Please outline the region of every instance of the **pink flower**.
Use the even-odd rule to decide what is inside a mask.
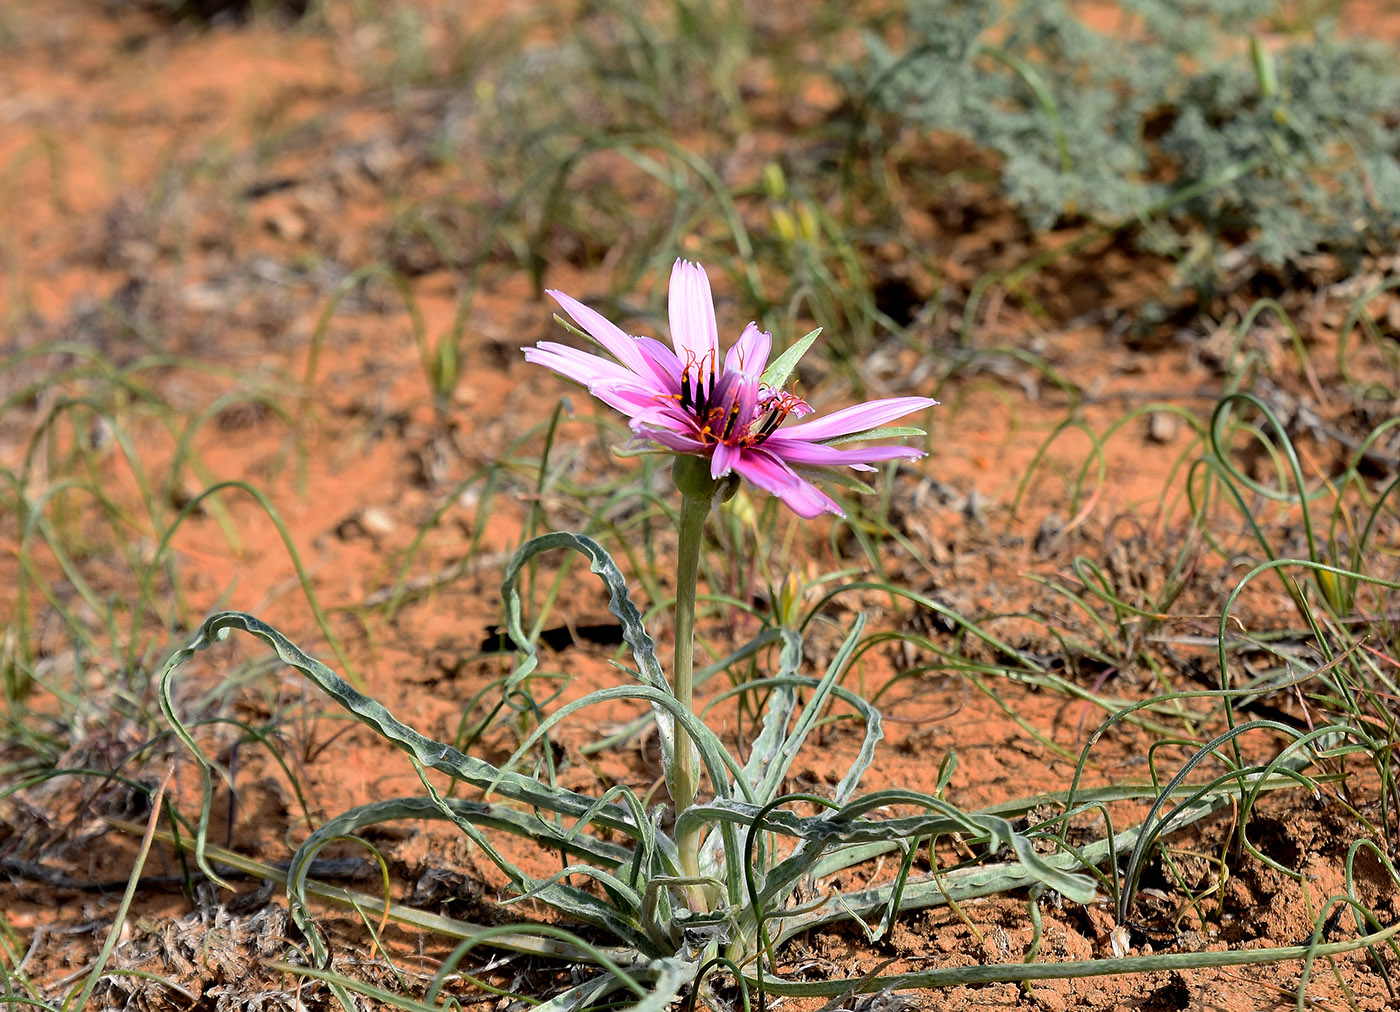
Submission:
[[[825,512],[845,515],[836,503],[799,472],[812,468],[845,466],[869,472],[872,462],[923,456],[922,451],[904,445],[878,445],[849,450],[829,444],[858,437],[903,416],[937,403],[926,397],[897,397],[865,402],[816,420],[785,426],[783,422],[808,415],[813,409],[802,398],[781,389],[815,332],[769,366],[772,336],[750,323],[720,364],[715,312],[707,275],[700,265],[678,260],[672,271],[669,294],[670,330],[674,351],[653,338],[629,336],[598,313],[560,291],[548,291],[582,330],[612,355],[614,361],[554,342],[543,342],[524,350],[525,357],[587,387],[590,393],[627,416],[637,437],[677,453],[709,459],[712,479],[734,473],[778,496],[799,515],[810,518]]]

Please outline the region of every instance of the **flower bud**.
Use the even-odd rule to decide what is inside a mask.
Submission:
[[[780,201],[786,198],[787,190],[786,182],[782,167],[777,163],[771,161],[765,164],[762,173],[763,183],[765,191],[770,198]]]
[[[791,213],[785,207],[777,206],[771,209],[771,215],[775,230],[784,243],[790,245],[795,242],[797,235],[797,226]]]
[[[799,622],[801,609],[805,595],[805,589],[801,580],[795,571],[790,571],[785,577],[779,589],[775,606],[775,613],[780,625],[786,628],[796,628]]]

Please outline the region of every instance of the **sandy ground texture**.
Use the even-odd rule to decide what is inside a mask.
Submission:
[[[135,599],[139,561],[157,551],[148,498],[168,519],[217,481],[248,482],[272,507],[287,536],[243,487],[200,502],[171,541],[172,578],[151,613],[184,616],[175,629],[142,619],[98,650],[76,650],[56,608],[101,625],[51,550],[31,555],[55,597],[18,602],[20,518],[0,518],[0,609],[26,608],[46,684],[75,686],[77,702],[38,687],[25,705],[62,767],[120,771],[133,785],[98,777],[48,779],[0,797],[0,909],[24,973],[48,997],[81,983],[112,927],[139,841],[117,825],[145,824],[149,789],[171,770],[170,803],[198,812],[198,776],[187,754],[163,735],[148,673],[213,608],[250,610],[331,661],[298,567],[366,690],[428,734],[450,740],[488,712],[487,688],[512,669],[513,655],[495,652],[501,563],[525,532],[576,526],[640,465],[609,455],[619,433],[584,393],[521,360],[520,346],[560,335],[549,304],[507,248],[485,247],[451,208],[495,199],[463,148],[474,113],[457,88],[377,76],[391,18],[363,26],[333,10],[319,29],[267,16],[200,26],[136,4],[17,1],[0,18],[9,33],[0,62],[0,318],[5,319],[0,458],[34,498],[61,481],[74,446],[88,446],[92,480],[132,518],[119,545],[89,498],[55,519],[95,599]],[[880,252],[894,292],[944,308],[913,325],[923,345],[879,344],[855,381],[817,361],[803,387],[822,409],[865,395],[935,394],[930,456],[888,480],[888,518],[902,539],[878,551],[885,578],[966,616],[994,616],[998,634],[1083,689],[1124,699],[1219,684],[1213,637],[1225,595],[1254,562],[1242,520],[1218,532],[1224,553],[1186,533],[1185,472],[1203,450],[1187,417],[1205,421],[1245,352],[1258,358],[1256,393],[1286,419],[1310,479],[1336,472],[1395,404],[1359,395],[1336,374],[1336,350],[1356,298],[1400,267],[1384,250],[1347,270],[1321,256],[1301,284],[1278,289],[1243,270],[1204,307],[1173,286],[1171,266],[1114,237],[1030,233],[986,182],[972,177],[906,209],[909,238],[943,268],[937,282],[898,248]],[[286,860],[309,826],[358,802],[422,791],[410,763],[243,642],[189,665],[176,692],[183,712],[278,727],[279,764],[226,723],[199,732],[234,777],[215,797],[214,842],[271,863]],[[1346,850],[1381,809],[1376,779],[1361,768],[1336,792],[1287,791],[1260,804],[1250,842],[1299,878],[1233,852],[1229,810],[1171,839],[1171,859],[1148,866],[1128,940],[1131,953],[1287,946],[1305,941],[1326,898],[1343,891]],[[929,788],[941,757],[958,754],[946,796],[967,809],[1063,788],[1102,711],[1069,694],[1003,678],[975,684],[906,639],[865,652],[847,684],[881,698],[888,734],[864,786]],[[189,895],[176,854],[158,845],[148,859],[109,966],[144,974],[107,978],[92,1008],[324,1008],[327,992],[267,966],[297,943],[281,889],[238,878],[233,894],[201,881]],[[911,913],[874,944],[856,926],[826,928],[792,942],[779,969],[806,980],[1021,960],[1032,936],[1024,893]],[[1293,1007],[1301,966],[1296,963],[1073,981],[967,986],[840,1008],[1246,1010]],[[503,924],[520,911],[495,905],[502,878],[451,829],[411,824],[370,831],[401,902],[468,920]],[[709,574],[708,590],[757,602],[792,568],[807,578],[875,569],[852,534],[778,518],[772,559],[743,544]],[[548,619],[544,668],[562,675],[560,702],[615,682],[618,633],[600,588],[574,574]],[[660,776],[655,739],[645,735],[593,756],[579,750],[638,711],[619,702],[553,735],[560,784],[585,791],[625,782],[645,792]],[[326,908],[325,924],[346,973],[419,995],[452,942],[388,926],[377,949],[363,923]],[[1114,657],[1089,648],[1097,628],[1057,586],[1082,586],[1076,559],[1092,558],[1127,601],[1154,601],[1177,557],[1191,559],[1170,617]],[[938,613],[871,590],[837,600],[811,628],[808,661],[820,669],[858,608],[880,629],[915,633],[946,649],[954,632]],[[637,497],[621,502],[602,530],[645,606],[665,603],[675,537],[662,526],[625,527]],[[977,279],[1076,241],[1016,293],[982,292],[975,341],[1036,357],[988,356],[952,375],[941,363]],[[1046,903],[1042,961],[1111,957],[1114,910],[1105,896],[1089,906]],[[1364,953],[1315,967],[1305,994],[1313,1009],[1390,1008],[1386,982]],[[550,244],[545,285],[604,300],[615,265],[562,231]],[[477,270],[461,336],[461,380],[446,403],[434,403],[413,334],[451,334],[468,270]],[[58,402],[91,393],[93,361],[126,372],[118,425],[51,423]],[[1152,734],[1121,724],[1094,747],[1090,784],[1143,780]],[[860,743],[849,723],[833,723],[795,769],[793,790],[829,790]],[[568,978],[543,962],[473,954],[471,970],[516,993],[542,996]],[[1234,619],[1254,632],[1298,626],[1287,595],[1263,581],[1240,598]],[[729,181],[754,180],[793,118],[756,115],[752,148],[722,165]],[[1400,916],[1400,891],[1377,859],[1361,855],[1355,889],[1384,924]],[[374,895],[381,872],[361,846],[326,851],[325,877]],[[758,631],[759,619],[706,611],[699,620],[705,648],[720,656]],[[1279,317],[1261,313],[1235,349],[1237,323],[1260,294],[1277,296],[1310,352],[1301,370]],[[1345,4],[1347,31],[1400,36],[1394,4]],[[910,139],[911,157],[937,170],[977,156],[949,139]],[[539,485],[527,466],[561,397],[571,405],[552,442],[551,480]],[[1299,694],[1240,711],[1303,726],[1316,715]],[[512,5],[467,4],[453,30],[485,36]],[[1366,449],[1375,488],[1394,478],[1400,446],[1384,438]],[[722,333],[742,327],[740,292],[715,273]],[[498,762],[517,744],[512,726],[492,724],[473,747]],[[841,96],[814,85],[795,121],[834,115]],[[353,276],[370,264],[391,264],[412,295],[416,324],[393,283]],[[1349,359],[1354,376],[1390,376],[1384,357],[1364,346]],[[1400,301],[1384,293],[1367,310],[1393,341]],[[1290,553],[1302,543],[1294,518],[1260,509]],[[1166,321],[1140,334],[1129,323],[1149,298],[1167,307]],[[716,710],[714,725],[736,741],[746,727],[733,707]],[[1246,742],[1255,759],[1273,754],[1284,739],[1267,733]],[[558,856],[521,850],[512,856],[542,874]],[[404,224],[423,207],[445,242]],[[1155,760],[1172,772],[1191,752],[1167,746]],[[660,294],[663,277],[647,274],[635,305]],[[425,5],[429,53],[445,20]],[[1349,914],[1328,924],[1329,941],[1352,936]],[[631,327],[659,335],[660,319],[641,316]],[[665,611],[651,620],[667,659]],[[631,214],[668,214],[643,198]],[[8,762],[34,753],[14,740]],[[146,673],[113,687],[124,667]],[[849,886],[891,870],[862,869]]]

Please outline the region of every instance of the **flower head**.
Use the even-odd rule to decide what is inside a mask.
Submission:
[[[813,412],[806,400],[781,388],[815,333],[770,365],[772,337],[750,322],[720,363],[716,318],[708,277],[700,265],[678,260],[672,271],[668,298],[672,350],[653,338],[629,336],[598,313],[560,291],[548,291],[576,324],[612,356],[612,360],[547,340],[524,350],[525,357],[587,387],[591,394],[625,414],[636,436],[675,453],[708,459],[711,478],[735,474],[776,495],[799,515],[811,518],[825,511],[843,515],[838,505],[800,472],[812,468],[847,466],[869,471],[873,462],[923,456],[922,451],[904,445],[878,445],[852,449],[832,446],[937,403],[923,397],[898,397],[864,402],[817,420],[784,425]]]

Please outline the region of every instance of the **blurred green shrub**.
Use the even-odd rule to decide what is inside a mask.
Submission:
[[[1004,191],[1021,214],[1038,231],[1082,217],[1113,226],[1142,222],[1141,241],[1156,252],[1181,256],[1205,235],[1223,247],[1244,248],[1266,264],[1281,265],[1320,249],[1346,254],[1393,240],[1400,222],[1400,76],[1393,53],[1373,43],[1337,40],[1326,23],[1312,25],[1306,37],[1269,34],[1278,5],[1270,0],[1122,0],[1107,32],[1093,29],[1059,0],[910,0],[903,52],[871,38],[873,102],[911,123],[961,135],[1001,156]]]

